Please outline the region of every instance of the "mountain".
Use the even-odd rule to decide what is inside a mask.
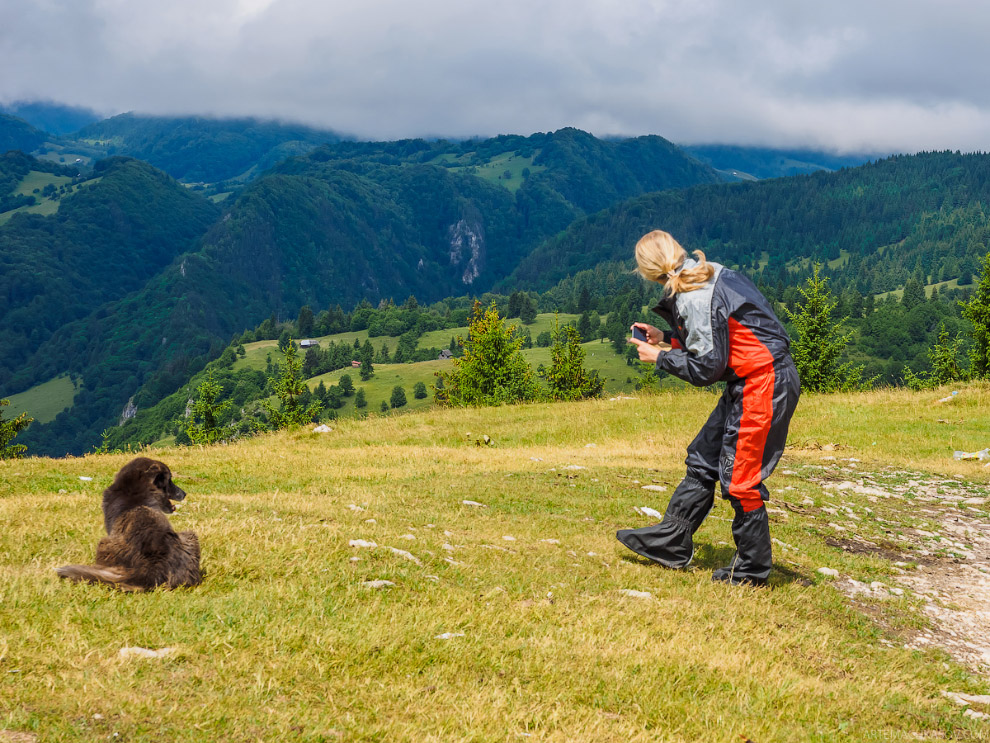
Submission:
[[[101,119],[100,115],[88,108],[73,106],[47,101],[17,101],[4,105],[0,105],[0,113],[20,118],[34,127],[50,134],[59,136],[67,135]]]
[[[24,437],[36,452],[77,453],[93,445],[102,429],[115,424],[129,402],[146,407],[173,391],[237,334],[274,313],[293,317],[301,306],[353,305],[363,299],[406,298],[411,292],[425,301],[483,291],[508,274],[525,255],[580,216],[644,191],[718,181],[718,175],[658,136],[609,143],[574,129],[552,133],[467,142],[332,143],[285,161],[248,185],[215,223],[205,210],[200,220],[174,216],[189,227],[160,257],[157,272],[131,294],[115,296],[85,317],[65,324],[21,368],[6,392],[69,373],[85,382],[72,408],[48,425],[35,425]],[[206,202],[159,173],[159,178],[198,204]],[[141,184],[133,184],[134,199],[157,202]],[[118,167],[151,168],[135,161],[115,159]],[[43,253],[58,248],[55,240]]]
[[[873,154],[861,154],[839,155],[822,151],[802,149],[793,150],[751,147],[717,144],[704,145],[686,145],[681,147],[700,161],[709,165],[731,180],[748,180],[784,177],[810,173],[822,170],[833,171],[849,167],[855,167],[879,159],[885,155]]]
[[[787,266],[807,272],[808,260],[841,261],[841,272],[854,280],[860,292],[884,292],[901,287],[914,270],[937,281],[958,277],[967,266],[975,266],[976,257],[985,253],[990,240],[984,206],[990,203],[990,155],[932,152],[909,156],[895,156],[856,168],[792,177],[646,194],[575,222],[563,233],[552,238],[524,259],[505,285],[543,289],[569,275],[608,260],[630,260],[635,241],[648,230],[661,228],[670,232],[691,249],[701,248],[714,260],[750,267],[762,262],[766,276],[787,282]]]
[[[94,123],[81,129],[73,136],[87,143],[104,146],[108,154],[123,155],[143,160],[181,180],[189,182],[214,182],[232,179],[247,180],[286,157],[307,152],[321,144],[340,140],[337,134],[300,125],[249,118],[170,117],[148,116],[127,113]]]
[[[51,183],[52,215],[16,213],[0,227],[0,346],[5,350],[0,362],[0,387],[8,394],[45,380],[47,362],[25,369],[24,364],[32,354],[42,360],[53,351],[48,345],[55,331],[140,288],[178,255],[191,249],[194,242],[219,215],[219,208],[143,162],[118,158],[101,161],[88,179],[78,178],[74,185],[66,172],[75,173],[13,151],[0,158],[0,187],[5,183],[3,173],[22,178],[32,174],[56,173],[71,191],[62,196]]]
[[[5,114],[0,113],[0,154],[12,150],[17,150],[29,152],[34,150],[47,140],[47,135],[43,132],[38,130],[22,119]]]

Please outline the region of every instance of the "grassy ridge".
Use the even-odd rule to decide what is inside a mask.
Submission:
[[[68,376],[60,376],[33,387],[22,393],[14,394],[9,397],[10,403],[8,410],[15,416],[23,412],[27,412],[29,416],[39,423],[46,423],[52,421],[62,411],[72,406],[75,395],[80,389],[73,383]]]
[[[699,534],[695,569],[672,573],[630,558],[612,537],[616,528],[647,523],[632,507],[662,507],[682,472],[683,450],[715,403],[712,394],[697,391],[631,400],[447,411],[339,422],[332,434],[280,433],[216,448],[161,451],[190,497],[173,522],[200,534],[206,581],[197,589],[129,596],[57,581],[53,567],[90,559],[101,528],[99,493],[128,456],[110,455],[0,462],[0,555],[0,721],[0,729],[35,733],[43,740],[218,740],[512,740],[733,741],[909,740],[918,735],[979,739],[984,726],[938,695],[943,688],[978,692],[987,687],[935,651],[915,652],[877,642],[919,621],[909,600],[870,609],[885,618],[884,631],[813,572],[824,563],[862,580],[884,580],[892,571],[889,562],[828,547],[814,516],[779,512],[782,501],[822,503],[822,445],[832,445],[865,469],[906,468],[988,482],[980,463],[952,461],[951,451],[983,446],[990,387],[973,385],[945,406],[933,402],[943,394],[897,391],[803,399],[793,425],[788,453],[770,487],[777,497],[772,535],[791,547],[778,555],[772,590],[735,589],[710,583],[710,570],[730,558],[729,508],[720,501]],[[165,659],[123,659],[118,650],[131,646],[177,648]],[[887,519],[917,517],[910,502],[887,501],[871,506]],[[382,578],[396,584],[382,591],[361,586]],[[351,539],[373,540],[378,549],[350,548]],[[625,596],[624,588],[650,592],[650,600]],[[494,448],[473,444],[480,433],[494,438]],[[643,491],[643,484],[665,485],[667,493]],[[410,551],[419,564],[385,548]]]

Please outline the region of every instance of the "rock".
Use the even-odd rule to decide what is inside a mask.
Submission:
[[[543,543],[558,545],[561,543],[560,540],[556,539],[541,539],[540,542]]]
[[[412,541],[416,540],[416,536],[410,533],[409,534],[405,534],[398,537],[399,539],[403,539],[408,541]]]
[[[660,512],[652,508],[643,506],[644,507],[634,507],[634,511],[639,514],[645,516],[659,520],[662,520],[663,516]]]
[[[839,571],[831,568],[825,567],[820,567],[815,571],[825,576],[836,578],[840,575]]]
[[[120,649],[119,654],[122,657],[160,658],[171,654],[175,652],[175,648],[168,647],[157,650],[155,650],[134,646],[136,647],[125,647]]]
[[[505,535],[501,538],[505,541],[516,541],[516,537],[509,535]]]
[[[475,501],[469,500],[463,500],[462,505],[474,507],[479,507],[483,508],[488,507],[483,504]]]
[[[92,477],[84,476],[79,476],[79,480],[81,481],[88,482],[93,480],[93,478]]]
[[[619,592],[624,595],[635,598],[646,599],[652,599],[653,595],[649,592],[636,590],[632,589],[619,589]]]
[[[364,512],[366,509],[363,508],[354,504],[350,504],[346,507],[356,513]]]
[[[416,557],[407,551],[392,547],[387,547],[391,552],[420,566],[421,561]]]
[[[373,518],[369,518],[364,521],[364,523],[375,525],[378,522]]]
[[[971,695],[963,693],[946,691],[941,691],[942,695],[963,706],[970,704],[990,705],[990,695]]]
[[[324,424],[320,425],[315,427],[312,431],[314,433],[328,433],[334,430],[328,426]]]
[[[964,716],[976,719],[990,719],[990,714],[985,713],[976,711],[971,709],[967,709],[963,712]]]
[[[378,547],[377,543],[360,539],[349,540],[349,546],[357,548],[376,548]]]
[[[578,465],[569,465],[562,467],[562,469],[567,470],[582,470],[587,469],[586,467]]]
[[[395,583],[391,581],[382,579],[366,581],[361,583],[361,587],[372,589],[378,589],[395,586]]]
[[[465,636],[465,633],[461,632],[450,632],[437,635],[434,639],[446,640]]]
[[[652,484],[650,485],[645,485],[641,487],[641,489],[651,491],[658,492],[662,492],[667,490],[666,486]]]

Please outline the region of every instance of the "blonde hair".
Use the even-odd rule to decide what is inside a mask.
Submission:
[[[704,253],[699,250],[692,252],[699,264],[690,268],[682,268],[688,253],[670,234],[661,230],[654,230],[641,238],[634,247],[638,273],[648,280],[664,284],[667,293],[672,294],[696,290],[706,285],[714,274],[715,269],[706,260]],[[661,279],[666,274],[666,280]]]

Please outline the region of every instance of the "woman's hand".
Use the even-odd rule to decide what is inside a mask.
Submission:
[[[636,345],[639,353],[639,360],[647,363],[655,364],[658,357],[661,352],[661,347],[658,345],[653,345],[647,342],[641,341],[635,338],[629,338],[628,342]]]
[[[630,328],[638,328],[646,334],[647,342],[651,345],[657,345],[661,343],[663,339],[663,333],[655,327],[646,323],[636,322]]]

